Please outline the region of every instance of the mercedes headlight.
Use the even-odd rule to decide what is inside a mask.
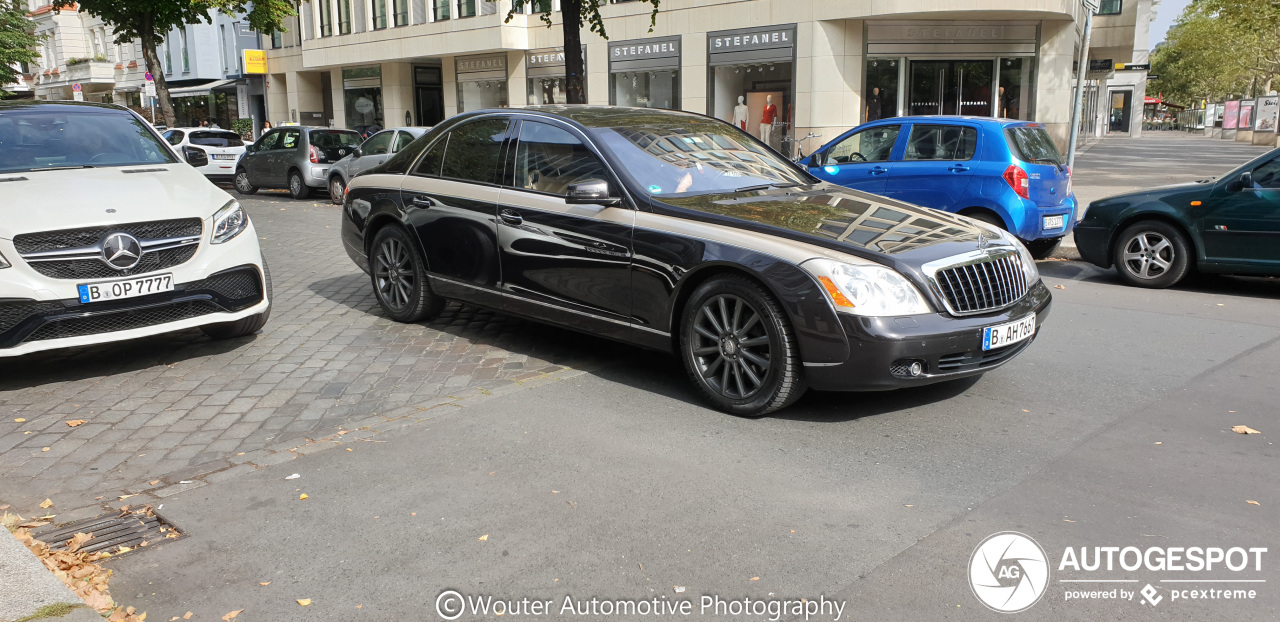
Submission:
[[[1040,280],[1040,276],[1036,262],[1034,258],[1026,247],[1017,237],[1006,231],[997,228],[997,231],[1001,238],[1017,249],[1021,262],[1028,286],[1033,285]]]
[[[245,230],[249,224],[249,218],[235,199],[224,205],[213,217],[213,229],[211,240],[211,244],[219,244],[229,241]]]
[[[801,265],[822,284],[827,295],[838,311],[863,316],[899,316],[933,313],[923,296],[908,280],[892,269],[877,265],[851,265],[827,259],[811,259]]]

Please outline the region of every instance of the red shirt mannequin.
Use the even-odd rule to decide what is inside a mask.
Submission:
[[[772,124],[777,119],[778,113],[776,105],[770,104],[764,108],[761,123],[764,124]]]

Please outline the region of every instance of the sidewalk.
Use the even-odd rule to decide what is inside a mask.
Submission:
[[[63,622],[102,622],[103,618],[86,607],[83,601],[49,571],[44,566],[27,548],[9,533],[7,529],[0,528],[0,622],[12,622],[29,619],[56,620]]]

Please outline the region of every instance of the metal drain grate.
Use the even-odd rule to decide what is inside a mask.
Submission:
[[[90,553],[105,552],[114,555],[144,546],[151,546],[175,539],[182,534],[172,525],[150,509],[118,515],[92,518],[74,522],[60,527],[40,529],[32,532],[34,538],[47,544],[52,551],[65,550],[69,539],[79,533],[89,533],[93,536],[80,550]]]

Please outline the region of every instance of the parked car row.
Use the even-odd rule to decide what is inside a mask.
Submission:
[[[1043,126],[1019,121],[948,117],[906,117],[855,128],[796,164],[732,124],[683,112],[584,106],[489,110],[457,115],[435,128],[391,128],[363,140],[353,131],[291,126],[271,130],[250,146],[220,129],[174,128],[161,135],[134,112],[99,103],[0,102],[0,183],[19,210],[0,219],[0,357],[114,341],[197,327],[216,338],[247,336],[264,327],[271,310],[271,279],[250,220],[237,201],[205,179],[224,179],[230,161],[239,193],[285,187],[296,198],[324,188],[341,209],[341,239],[347,253],[370,278],[372,293],[390,319],[409,323],[431,318],[451,299],[670,353],[680,359],[696,389],[716,408],[751,417],[792,404],[807,389],[880,391],[981,375],[1011,362],[1034,341],[1050,311],[1051,297],[1033,258],[1074,228],[1082,257],[1101,266],[1115,265],[1126,282],[1153,287],[1171,286],[1193,269],[1240,274],[1280,274],[1280,149],[1221,178],[1103,199],[1081,218],[1061,159]]]

